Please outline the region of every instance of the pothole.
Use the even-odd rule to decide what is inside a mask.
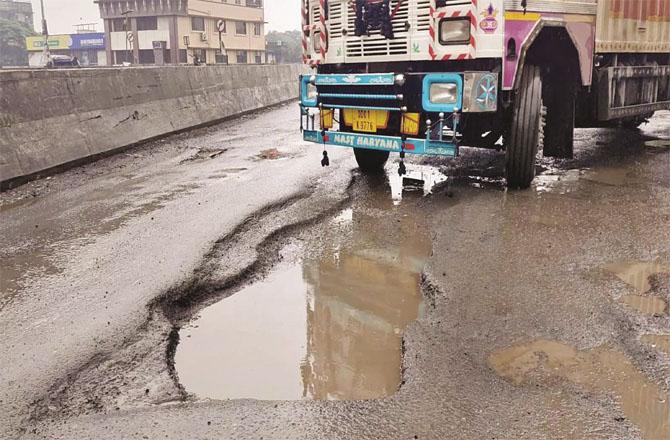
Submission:
[[[319,227],[317,236],[300,245],[301,250],[273,268],[265,278],[202,310],[199,315],[181,330],[174,361],[178,380],[186,391],[200,398],[225,399],[294,400],[306,399],[327,400],[365,400],[391,396],[398,390],[402,379],[402,340],[404,329],[422,313],[421,271],[432,250],[430,236],[420,224],[414,205],[421,197],[400,203],[402,192],[396,193],[397,178],[391,175],[384,185],[373,183],[353,204]],[[420,187],[421,195],[428,193],[438,178]],[[314,252],[312,240],[318,241],[318,250]]]
[[[192,323],[181,330],[174,363],[180,382],[187,391],[201,397],[221,399],[248,398],[270,400],[316,399],[323,400],[354,400],[384,397],[394,394],[401,382],[402,334],[406,326],[418,317],[422,306],[421,270],[430,253],[430,241],[424,237],[410,237],[397,248],[333,246],[320,257],[277,266],[265,279],[206,309]]]

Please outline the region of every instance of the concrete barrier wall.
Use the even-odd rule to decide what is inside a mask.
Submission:
[[[134,68],[22,71],[0,72],[0,182],[5,187],[12,181],[89,157],[99,155],[166,134],[213,122],[298,97],[298,74],[306,72],[302,65],[236,65],[232,66],[181,66]]]

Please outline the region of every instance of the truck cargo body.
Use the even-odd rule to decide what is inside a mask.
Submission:
[[[527,169],[529,160],[516,155],[511,139],[528,139],[519,130],[535,130],[536,146],[523,146],[525,156],[543,148],[545,155],[564,157],[571,155],[573,126],[636,125],[658,110],[670,108],[670,0],[304,0],[302,7],[304,61],[316,70],[301,79],[301,112],[305,139],[316,143],[348,146],[360,149],[406,153],[457,155],[461,145],[493,148],[502,135],[508,154],[508,177],[510,181],[510,161],[521,160]],[[519,100],[528,87],[542,91],[539,98],[531,91],[536,120],[518,121]],[[529,168],[516,183],[527,186]],[[367,153],[358,151],[357,158]]]

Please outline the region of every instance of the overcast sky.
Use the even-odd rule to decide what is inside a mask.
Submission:
[[[70,33],[74,30],[73,26],[82,23],[98,23],[98,30],[102,32],[102,25],[100,20],[98,7],[93,0],[44,0],[47,18],[49,26],[49,32],[53,34],[60,33]],[[299,28],[300,22],[299,0],[265,0],[266,21],[268,22],[267,30],[274,30],[285,31]],[[31,0],[35,14],[35,26],[37,31],[41,31],[40,0]]]

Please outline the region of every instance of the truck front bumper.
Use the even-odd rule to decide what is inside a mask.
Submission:
[[[394,152],[405,152],[410,154],[429,155],[436,155],[454,157],[458,155],[458,144],[451,142],[429,139],[406,138],[404,141],[402,137],[332,131],[303,130],[303,137],[305,141],[311,142],[324,145],[331,145],[343,147],[358,148]]]
[[[488,72],[440,73],[413,73],[405,74],[383,73],[339,74],[319,74],[300,77],[301,128],[307,141],[319,144],[414,154],[453,156],[458,155],[457,135],[460,129],[461,113],[495,112],[497,108],[498,74]],[[341,114],[349,110],[368,112],[384,112],[387,116],[386,123],[358,128]],[[416,124],[413,130],[402,127],[401,118],[414,118]],[[334,131],[332,121],[334,112],[341,113],[338,122],[340,131]],[[315,124],[315,117],[329,111],[330,123],[325,123],[322,116],[319,124]],[[396,115],[393,123],[389,123],[388,114]]]

